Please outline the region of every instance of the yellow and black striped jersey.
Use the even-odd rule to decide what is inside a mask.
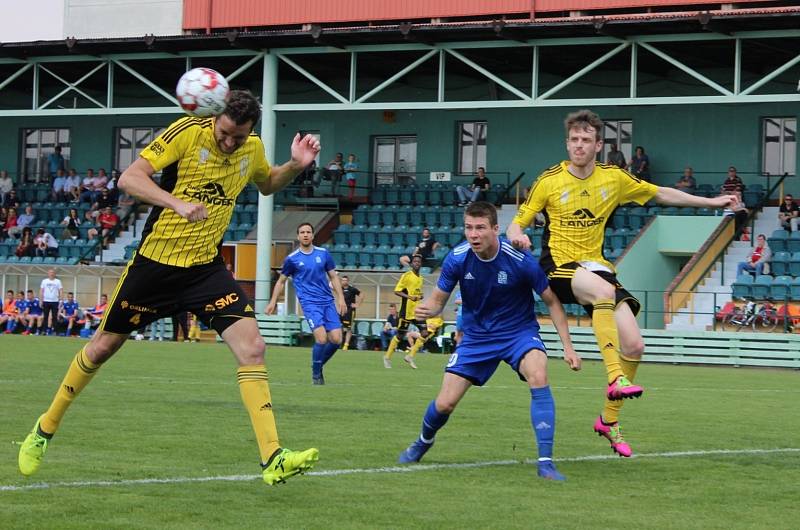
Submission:
[[[265,156],[263,143],[257,135],[251,134],[243,145],[230,155],[218,150],[214,135],[215,119],[185,117],[174,122],[139,155],[147,160],[156,171],[162,171],[160,187],[180,199],[189,202],[202,202],[208,210],[208,218],[201,222],[190,223],[169,208],[154,207],[147,219],[138,253],[156,262],[181,267],[188,267],[211,262],[217,255],[225,232],[230,222],[237,197],[248,183],[266,181],[270,175],[270,166]]]
[[[422,297],[423,278],[412,270],[409,270],[402,275],[395,286],[394,292],[403,292],[411,296]],[[402,298],[400,313],[400,317],[406,320],[412,320],[415,318],[414,311],[418,301],[412,301],[406,298]]]
[[[541,264],[546,273],[568,262],[592,261],[601,263],[613,270],[613,265],[603,257],[604,231],[617,206],[628,202],[645,203],[656,195],[658,187],[640,179],[614,165],[596,164],[593,173],[585,179],[577,178],[568,171],[569,161],[563,161],[542,173],[535,182],[525,202],[512,221],[524,229],[532,222],[536,213],[542,212],[546,218],[542,246]]]

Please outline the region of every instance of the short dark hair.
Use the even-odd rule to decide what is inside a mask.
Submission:
[[[595,129],[595,137],[597,141],[601,140],[604,126],[603,122],[597,114],[587,109],[584,109],[568,114],[564,121],[566,137],[573,128],[579,128],[585,130],[591,127]]]
[[[342,275],[341,278],[343,279],[345,278],[349,280],[349,276],[347,275]]]
[[[299,233],[299,231],[303,226],[307,226],[311,228],[312,234],[314,233],[314,227],[311,223],[307,222],[303,222],[297,226],[296,233],[300,234]]]
[[[388,306],[390,308],[396,308],[396,303],[389,303]]]
[[[68,292],[67,295],[74,295],[74,293],[72,292]]]
[[[477,217],[482,217],[488,219],[492,227],[498,224],[498,220],[496,207],[491,203],[484,201],[477,201],[467,206],[464,212],[464,216]]]
[[[28,288],[27,293],[33,294],[33,290],[29,289]]]
[[[424,259],[422,255],[420,254],[413,254],[411,258],[411,261],[415,260],[414,259],[418,258],[421,260],[419,261],[424,261]]]
[[[249,90],[232,90],[223,114],[229,117],[237,125],[242,125],[250,121],[254,127],[259,120],[261,115],[261,105]]]

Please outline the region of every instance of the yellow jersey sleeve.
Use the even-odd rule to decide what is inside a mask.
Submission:
[[[520,207],[512,221],[523,229],[529,226],[533,221],[536,214],[544,209],[547,203],[548,191],[548,187],[544,181],[545,175],[550,173],[546,173],[539,176],[530,191],[525,201]]]
[[[265,155],[264,145],[259,137],[254,150],[254,167],[249,182],[258,183],[266,182],[270,178],[271,172],[271,167]]]
[[[142,151],[140,156],[148,161],[157,172],[181,159],[189,146],[194,144],[197,128],[191,127],[198,124],[198,118],[185,117],[176,121]]]
[[[620,204],[632,202],[642,205],[652,199],[658,193],[658,186],[637,178],[626,171],[620,170],[618,172],[620,183]]]

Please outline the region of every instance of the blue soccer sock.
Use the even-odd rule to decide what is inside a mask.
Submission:
[[[7,322],[6,327],[6,331],[13,333],[13,332],[16,328],[17,323],[16,320],[9,319]]]
[[[323,365],[329,361],[333,356],[339,347],[339,344],[330,342],[325,345],[325,349],[323,353],[322,361]]]
[[[422,442],[430,444],[433,443],[436,433],[445,425],[449,418],[449,414],[444,414],[437,411],[435,404],[435,399],[429,404],[424,416],[420,438]]]
[[[322,375],[322,369],[325,349],[327,348],[327,344],[321,344],[315,343],[312,349],[312,377],[317,378]]]
[[[555,428],[555,406],[551,391],[549,386],[538,388],[530,388],[532,399],[530,409],[531,421],[537,442],[539,459],[552,459]]]

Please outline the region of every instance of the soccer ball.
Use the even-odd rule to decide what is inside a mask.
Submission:
[[[179,104],[187,114],[197,117],[207,117],[221,114],[225,109],[229,93],[229,86],[227,80],[219,73],[213,69],[200,67],[187,71],[180,79],[176,88],[176,93]]]

